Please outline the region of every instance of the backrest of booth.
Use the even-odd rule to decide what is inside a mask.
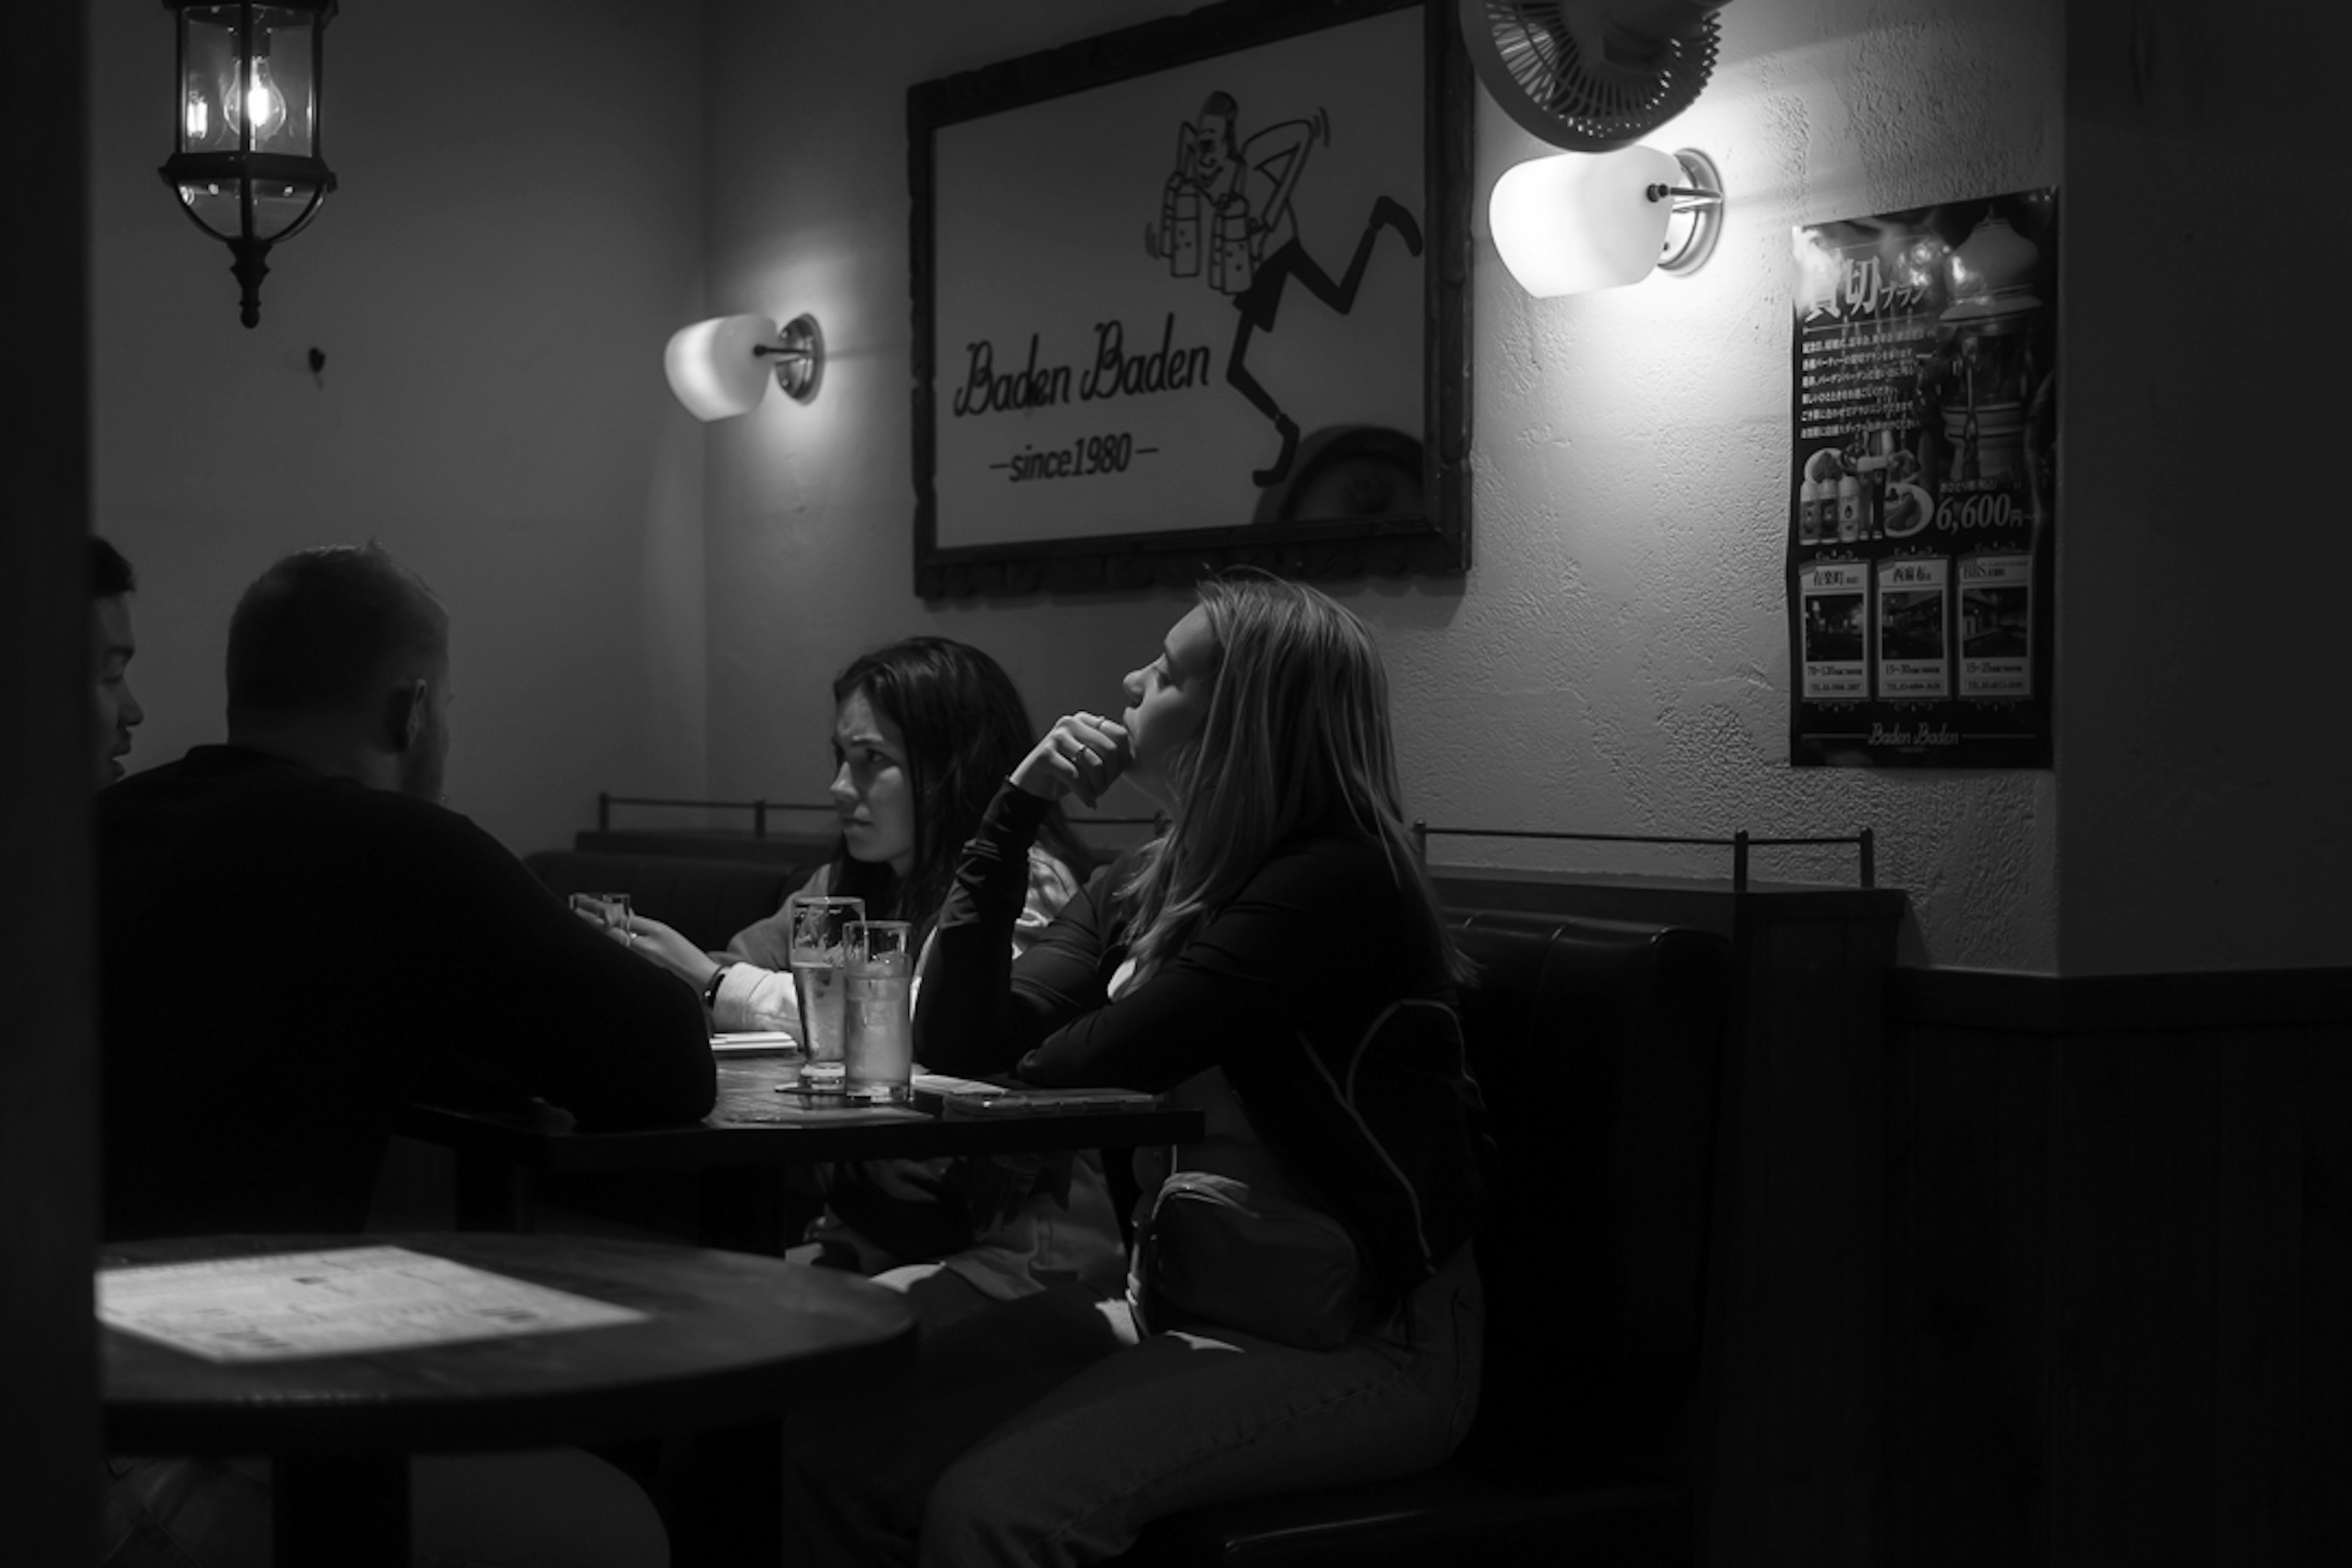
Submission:
[[[1500,1158],[1492,1210],[1476,1244],[1487,1296],[1486,1368],[1481,1407],[1464,1458],[1485,1468],[1590,1479],[1688,1479],[1701,1373],[1729,990],[1729,946],[1720,935],[1684,928],[1523,912],[1456,912],[1455,937],[1480,973],[1463,999],[1465,1036]]]

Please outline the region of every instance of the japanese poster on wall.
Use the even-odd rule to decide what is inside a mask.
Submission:
[[[2056,454],[2057,203],[2053,188],[1797,228],[1787,583],[1790,637],[1790,763],[1801,766],[2048,767],[2051,760]]]

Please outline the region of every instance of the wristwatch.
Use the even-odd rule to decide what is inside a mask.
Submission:
[[[715,1009],[716,999],[724,978],[734,964],[730,963],[722,963],[718,964],[702,987],[701,999],[706,1009]]]

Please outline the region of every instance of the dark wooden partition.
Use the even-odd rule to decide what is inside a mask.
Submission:
[[[1898,1486],[1886,1562],[1926,1564],[2259,1563],[2273,1568],[2352,1563],[2352,973],[2305,971],[2073,979],[1907,970],[1892,985],[1888,1405]]]
[[[1717,1300],[1717,1379],[1706,1562],[1719,1568],[1951,1568],[2245,1563],[2278,1568],[2352,1563],[2352,970],[2072,977],[1893,968],[1898,892],[1766,886],[1439,870],[1448,903],[1700,925],[1732,934],[1739,990],[1732,1066],[1735,1128]]]
[[[1706,1513],[1708,1563],[1876,1567],[1893,1487],[1885,1464],[1884,1311],[1887,1258],[1885,991],[1905,901],[1896,890],[1754,884],[1737,893],[1728,882],[1542,875],[1433,868],[1442,896],[1454,907],[1523,909],[1686,925],[1724,932],[1733,941],[1735,1005],[1729,1069],[1731,1166],[1723,1173],[1724,1245],[1717,1269],[1715,1426]]]
[[[0,422],[6,458],[0,474],[0,872],[6,895],[0,898],[0,1559],[21,1564],[84,1563],[96,1558],[94,1461],[99,1450],[91,1274],[96,1237],[91,934],[88,842],[90,783],[87,563],[88,467],[84,275],[84,6],[69,4],[12,9],[5,72],[8,143],[37,152],[38,188],[0,253],[0,297],[8,300],[10,363],[0,380]]]

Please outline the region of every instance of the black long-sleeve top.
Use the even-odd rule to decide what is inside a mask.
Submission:
[[[1476,1106],[1440,940],[1376,840],[1343,824],[1300,834],[1278,847],[1236,895],[1182,946],[1111,1001],[1108,987],[1128,953],[1130,910],[1118,891],[1134,868],[1129,857],[1099,872],[1017,962],[1005,935],[1021,905],[1025,849],[1046,804],[1007,784],[965,849],[940,921],[917,1016],[918,1054],[934,1071],[1018,1075],[1044,1086],[1113,1085],[1159,1092],[1212,1067],[1222,1068],[1252,1127],[1293,1184],[1349,1228],[1367,1261],[1372,1295],[1391,1300],[1434,1271],[1469,1235],[1476,1205],[1469,1123]]]
[[[247,749],[208,745],[102,792],[98,802],[105,1235],[111,1239],[211,1231],[357,1231],[364,1222],[374,1177],[399,1108],[429,1079],[545,1097],[593,1126],[695,1121],[712,1107],[716,1076],[698,1004],[690,989],[582,923],[499,843],[459,814]]]

